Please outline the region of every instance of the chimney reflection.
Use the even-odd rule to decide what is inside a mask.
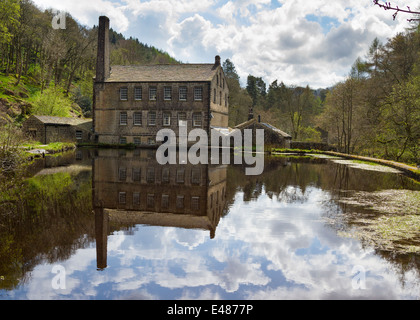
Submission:
[[[107,267],[107,237],[109,233],[119,228],[124,228],[136,225],[144,225],[209,230],[211,240],[215,237],[216,229],[223,211],[226,204],[226,190],[227,166],[181,164],[173,165],[161,165],[156,161],[155,150],[124,150],[104,149],[97,151],[93,160],[93,204],[95,215],[97,261],[98,270]]]

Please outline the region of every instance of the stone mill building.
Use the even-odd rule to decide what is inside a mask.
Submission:
[[[128,66],[110,66],[109,19],[102,15],[99,19],[97,67],[94,83],[93,111],[93,129],[95,142],[109,144],[134,144],[138,146],[145,146],[156,145],[156,136],[158,131],[165,128],[173,130],[178,135],[180,127],[186,127],[187,132],[199,128],[209,133],[212,128],[228,128],[229,89],[220,61],[220,57],[216,55],[214,63],[206,64],[140,65]]]

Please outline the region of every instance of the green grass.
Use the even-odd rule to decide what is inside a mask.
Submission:
[[[373,162],[361,160],[350,160],[355,163],[362,164],[377,166],[381,165],[381,164]]]
[[[24,144],[23,143],[22,148],[26,151],[28,151],[36,149],[41,149],[47,151],[47,153],[50,152],[54,153],[59,152],[63,150],[67,150],[70,149],[75,148],[76,144],[75,143],[61,142],[57,142],[51,143],[47,145],[43,145],[42,143],[38,142],[29,142]]]

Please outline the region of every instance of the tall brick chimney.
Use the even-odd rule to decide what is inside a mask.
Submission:
[[[215,63],[213,67],[213,69],[215,69],[219,66],[221,65],[221,59],[219,55],[215,56]]]
[[[110,75],[110,55],[109,32],[109,18],[105,16],[99,16],[98,40],[96,74],[96,82],[104,82]]]

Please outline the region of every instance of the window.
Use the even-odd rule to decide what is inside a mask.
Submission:
[[[169,195],[164,195],[163,193],[161,201],[161,205],[162,209],[168,209],[169,207]]]
[[[119,181],[126,181],[127,175],[127,169],[125,168],[119,168]]]
[[[170,126],[171,122],[171,114],[167,112],[166,112],[164,113],[163,114],[163,126]]]
[[[127,138],[125,137],[120,137],[120,144],[123,144],[121,145],[126,144],[127,144]]]
[[[136,147],[142,146],[141,145],[141,138],[137,137],[134,137],[133,142]]]
[[[142,113],[140,112],[135,112],[133,115],[133,125],[137,126],[141,126],[142,124]]]
[[[151,126],[156,126],[156,112],[152,111],[148,113],[148,125]]]
[[[185,112],[181,112],[179,113],[178,114],[178,126],[181,127],[186,127],[187,125],[187,119],[186,114]]]
[[[147,197],[147,207],[150,208],[154,208],[155,205],[154,196],[155,198],[154,194],[148,194]]]
[[[147,183],[154,183],[155,181],[155,172],[154,168],[147,168],[147,170],[146,179]]]
[[[200,183],[201,177],[201,173],[200,169],[192,169],[191,176],[191,182],[192,184],[199,185]]]
[[[172,100],[172,88],[170,87],[164,87],[164,100],[166,101],[168,101]]]
[[[128,121],[127,112],[121,112],[120,115],[120,125],[127,125],[128,123]]]
[[[177,196],[176,203],[176,207],[179,209],[183,209],[184,207],[184,196]]]
[[[196,127],[201,127],[202,125],[202,117],[201,113],[194,113],[193,116],[193,126]]]
[[[77,130],[76,133],[76,138],[77,140],[81,140],[83,135],[82,136],[82,131]]]
[[[203,91],[202,87],[195,87],[194,90],[194,100],[197,101],[202,101],[203,99]]]
[[[213,92],[213,102],[216,103],[217,96],[216,91],[216,89],[214,89]]]
[[[124,101],[128,100],[128,88],[120,88],[120,100]]]
[[[155,145],[156,143],[155,139],[153,138],[148,138],[148,145]]]
[[[187,101],[187,87],[180,87],[179,90],[179,100],[182,101]]]
[[[228,105],[228,97],[226,92],[225,94],[225,107],[229,106]]]
[[[200,197],[192,197],[191,200],[191,210],[196,212],[200,210]]]
[[[126,204],[126,192],[119,192],[119,204]]]
[[[138,182],[141,180],[141,169],[139,168],[133,168],[132,175],[132,177],[133,181]]]
[[[184,183],[185,171],[185,169],[177,169],[176,176],[176,182],[179,183]]]
[[[134,192],[133,195],[133,205],[140,205],[140,193],[138,192]]]
[[[222,92],[220,92],[220,99],[219,104],[222,105]]]
[[[162,182],[165,183],[169,183],[170,177],[170,172],[169,168],[163,168],[162,171]]]
[[[149,100],[154,101],[158,100],[157,99],[157,88],[155,87],[150,87],[149,90]]]
[[[142,100],[142,88],[140,87],[136,87],[134,90],[134,99],[138,101],[141,100]]]

